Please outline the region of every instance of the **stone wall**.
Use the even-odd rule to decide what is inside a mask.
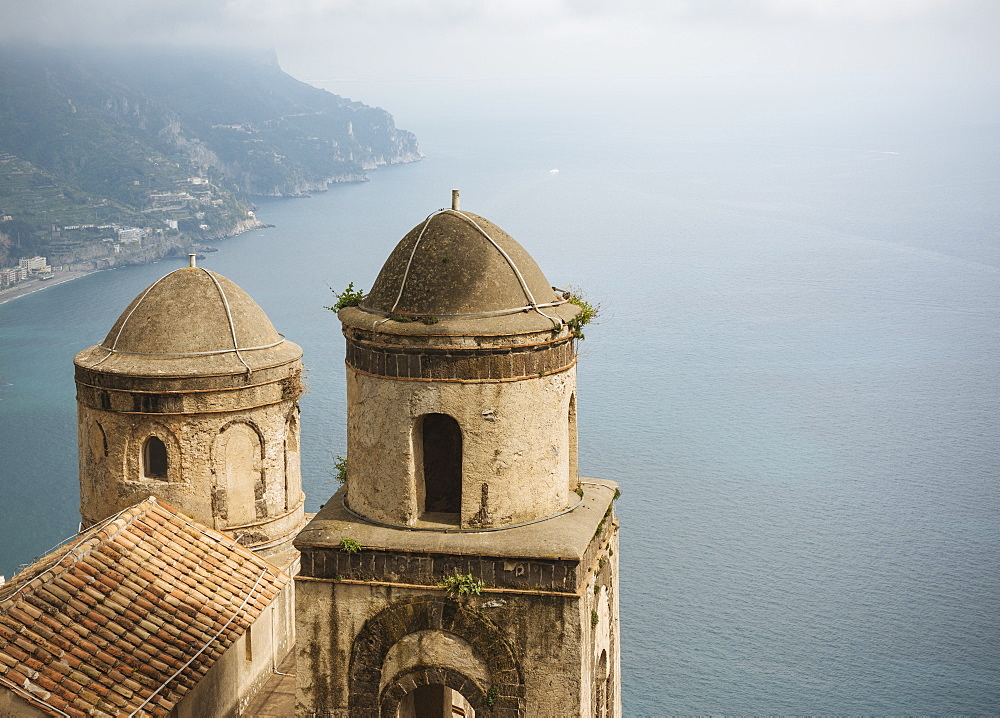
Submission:
[[[191,380],[181,389],[176,378],[109,377],[77,367],[77,381],[81,514],[85,528],[153,494],[203,524],[237,537],[244,545],[268,555],[286,550],[304,521],[299,454],[298,396],[302,389],[297,374],[263,372],[244,386],[225,386],[232,379],[214,377],[215,388],[206,387],[213,379]],[[147,476],[144,465],[144,444],[153,435],[163,442],[167,452],[167,472],[165,477]]]
[[[23,696],[4,683],[0,682],[0,718],[43,718],[51,714],[43,710]]]
[[[423,458],[418,421],[429,413],[447,414],[458,422],[462,436],[461,527],[503,526],[542,518],[567,508],[577,497],[572,493],[578,478],[570,475],[570,467],[577,465],[570,452],[575,443],[575,426],[570,424],[570,404],[575,391],[575,367],[546,376],[501,383],[470,383],[418,382],[370,376],[348,367],[348,479],[350,508],[364,516],[390,524],[411,525],[419,520],[423,511]]]
[[[620,716],[617,522],[610,499],[585,528],[578,559],[554,559],[543,555],[511,557],[381,549],[367,545],[355,554],[337,548],[331,532],[328,546],[297,544],[302,554],[302,568],[296,582],[298,715],[395,718],[401,700],[419,686],[437,684],[459,692],[475,710],[477,718]],[[454,572],[470,574],[485,585],[479,595],[451,596],[436,583]],[[541,522],[538,536],[547,534]],[[369,528],[369,538],[380,531]]]
[[[611,536],[616,532],[614,514],[609,506],[609,515],[589,544],[583,560],[492,556],[394,550],[371,547],[356,553],[299,544],[302,576],[321,579],[370,582],[374,581],[434,587],[442,577],[456,574],[471,574],[484,583],[484,587],[578,595],[583,591],[583,582],[599,561],[599,556],[606,554]]]
[[[173,711],[176,718],[234,718],[245,715],[252,700],[272,674],[272,670],[284,659],[294,642],[294,634],[289,634],[288,629],[294,610],[294,584],[288,584],[245,634],[230,647],[213,665],[193,689],[185,695]]]

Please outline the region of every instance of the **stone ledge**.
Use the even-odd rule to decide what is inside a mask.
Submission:
[[[354,518],[342,507],[347,488],[339,489],[302,531],[294,543],[300,551],[312,548],[331,548],[339,550],[340,539],[350,537],[367,549],[444,554],[561,560],[581,560],[614,497],[618,484],[608,480],[581,478],[581,482],[591,482],[584,485],[584,499],[574,511],[530,525],[494,531],[467,532],[417,531],[382,527]]]
[[[298,536],[294,544],[302,555],[301,578],[306,579],[380,583],[432,587],[443,577],[456,573],[471,574],[490,588],[576,594],[607,534],[615,529],[612,506],[617,485],[609,481],[595,482],[585,487],[585,496],[579,507],[570,513],[526,526],[489,532],[414,531],[377,526],[355,519],[343,507],[344,488],[338,492]],[[338,547],[342,538],[350,538],[364,547],[359,553],[347,553]]]

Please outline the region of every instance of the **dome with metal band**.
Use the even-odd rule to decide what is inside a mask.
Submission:
[[[256,302],[235,283],[220,275],[200,267],[185,267],[162,277],[139,294],[122,314],[101,344],[81,352],[76,359],[77,366],[105,373],[144,376],[177,376],[207,374],[238,374],[279,365],[301,358],[301,349],[281,336]]]
[[[371,290],[356,309],[342,311],[340,319],[355,327],[377,326],[380,331],[391,331],[384,321],[394,321],[391,332],[420,334],[461,332],[470,329],[468,322],[477,322],[475,331],[526,332],[554,329],[579,311],[554,290],[530,254],[506,232],[490,221],[474,213],[452,209],[435,212],[409,232],[397,245],[383,266]]]

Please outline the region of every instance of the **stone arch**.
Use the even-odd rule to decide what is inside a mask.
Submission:
[[[266,441],[262,431],[254,422],[242,418],[225,423],[219,430],[213,459],[213,470],[224,498],[223,509],[225,527],[236,527],[253,523],[267,516],[264,462]]]
[[[477,717],[481,716],[504,715],[491,712],[487,696],[477,684],[465,675],[451,668],[427,666],[418,666],[394,677],[382,692],[379,699],[380,707],[379,718],[397,718],[400,703],[407,694],[420,686],[431,685],[443,685],[460,693],[472,706]]]
[[[513,718],[523,716],[524,683],[520,664],[502,632],[491,622],[462,607],[450,598],[424,596],[395,602],[368,620],[353,641],[348,676],[350,718],[375,718],[383,714],[383,698],[396,706],[409,687],[400,694],[393,686],[403,686],[407,674],[416,673],[460,691],[477,711],[477,718]],[[445,683],[447,669],[433,666],[416,667],[402,676],[393,677],[380,694],[384,661],[391,647],[408,634],[426,630],[436,630],[454,634],[471,645],[489,671],[490,685],[479,689],[480,698],[475,699],[459,686]],[[450,671],[458,675],[447,680],[475,682],[456,671]]]

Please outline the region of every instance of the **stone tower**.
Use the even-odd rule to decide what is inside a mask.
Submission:
[[[304,522],[299,455],[298,398],[301,392],[301,349],[278,334],[260,307],[232,281],[195,265],[192,256],[191,266],[176,270],[150,285],[129,305],[101,344],[84,350],[75,357],[77,390],[82,524],[85,528],[153,494],[204,525],[227,533],[255,552],[284,564],[278,554],[291,555],[291,541]]]
[[[347,344],[348,482],[295,540],[303,561],[297,584],[298,714],[393,718],[471,716],[620,716],[619,678],[616,483],[578,478],[574,331],[568,323],[579,310],[553,289],[529,254],[503,230],[480,216],[459,210],[434,212],[400,241],[361,304],[339,312]]]

